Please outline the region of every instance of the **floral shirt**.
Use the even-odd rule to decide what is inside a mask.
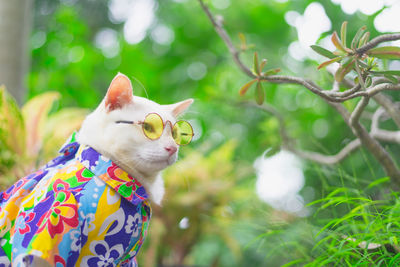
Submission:
[[[6,191],[0,193],[0,266],[27,266],[36,256],[55,266],[136,266],[135,257],[146,235],[151,212],[147,194],[143,186],[113,162],[90,147],[81,145],[75,141],[74,134],[70,141],[59,151],[63,154],[54,159],[40,170],[21,179]]]

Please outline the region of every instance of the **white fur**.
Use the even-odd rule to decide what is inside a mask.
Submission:
[[[157,204],[160,204],[164,194],[164,182],[159,172],[177,160],[178,151],[171,156],[165,148],[172,146],[178,147],[173,140],[169,123],[167,123],[162,136],[156,140],[150,140],[143,134],[142,127],[136,124],[132,125],[123,123],[117,124],[116,121],[124,120],[137,122],[144,120],[147,114],[152,113],[156,113],[160,115],[164,122],[170,121],[172,126],[177,119],[173,116],[173,105],[162,105],[141,97],[133,96],[133,102],[126,105],[119,109],[108,111],[105,106],[105,100],[102,101],[96,110],[86,117],[78,134],[78,142],[84,145],[89,145],[99,152],[110,158],[141,183],[149,194],[151,200]]]

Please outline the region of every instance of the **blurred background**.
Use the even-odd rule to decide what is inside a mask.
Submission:
[[[1,92],[0,149],[0,182],[3,189],[56,155],[65,138],[80,125],[81,119],[101,101],[110,82],[118,71],[132,78],[135,95],[143,96],[162,104],[172,103],[188,98],[195,98],[194,106],[184,116],[195,128],[194,142],[181,148],[179,161],[164,172],[167,193],[162,207],[155,207],[148,237],[138,259],[140,266],[240,266],[325,265],[337,251],[340,233],[329,239],[333,230],[327,223],[353,210],[356,200],[343,205],[323,206],[324,202],[313,202],[334,195],[370,200],[386,196],[388,180],[381,167],[366,151],[361,149],[336,166],[326,166],[303,160],[280,148],[281,143],[277,118],[252,107],[240,105],[243,100],[254,101],[252,96],[239,97],[238,89],[249,80],[237,67],[196,0],[43,0],[0,0],[0,82],[17,100],[17,105],[2,88]],[[329,37],[347,19],[348,31],[351,36],[363,25],[367,25],[372,37],[384,32],[399,31],[400,4],[394,0],[323,0],[319,1],[253,0],[208,0],[207,4],[213,13],[222,17],[226,28],[236,45],[240,45],[239,32],[244,34],[251,48],[241,56],[250,67],[254,50],[268,60],[268,68],[281,68],[283,74],[310,78],[329,89],[333,80],[327,71],[317,71],[316,67],[323,59],[308,47],[316,43],[333,50]],[[277,108],[284,116],[289,135],[297,141],[300,148],[333,154],[355,137],[336,113],[320,99],[303,88],[295,85],[266,84],[266,102]],[[400,69],[400,62],[395,60],[387,63],[389,69]],[[362,228],[356,228],[363,232],[373,221],[366,217]],[[395,155],[399,154],[395,145],[387,145],[388,150]],[[362,253],[355,253],[355,257],[362,257]]]

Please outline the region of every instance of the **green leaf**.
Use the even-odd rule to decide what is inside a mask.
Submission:
[[[331,39],[334,45],[339,51],[346,52],[346,50],[338,36],[336,32],[336,30],[332,35]]]
[[[270,69],[263,73],[263,76],[273,75],[278,73],[282,70],[280,68],[276,68],[274,69]]]
[[[351,48],[354,49],[356,48],[356,46],[359,42],[361,37],[366,29],[366,26],[364,26],[360,28],[359,29],[353,39],[351,44]]]
[[[370,56],[372,56],[377,58],[386,59],[400,59],[400,47],[392,46],[385,46],[383,47],[379,47],[371,49],[366,53]]]
[[[249,82],[244,85],[243,85],[239,91],[239,95],[243,96],[245,93],[246,95],[246,93],[251,86],[253,84],[258,80],[256,79],[250,81]]]
[[[400,70],[388,70],[386,71],[369,71],[373,74],[379,74],[384,75],[386,74],[391,75],[400,76]]]
[[[343,60],[341,61],[341,65],[348,65],[354,58],[350,56],[346,57],[343,57]]]
[[[7,150],[20,156],[22,156],[25,154],[26,144],[25,138],[26,132],[23,115],[17,103],[13,97],[9,94],[4,86],[0,85],[0,140],[1,145],[0,150],[7,148]]]
[[[358,63],[360,67],[365,68],[369,68],[368,64],[365,62],[361,60],[357,60]]]
[[[38,95],[31,99],[23,106],[22,110],[23,118],[24,116],[26,130],[29,135],[27,135],[27,140],[26,147],[28,155],[32,156],[37,155],[42,144],[45,127],[45,124],[48,119],[48,115],[50,111],[52,106],[61,96],[59,92],[48,92]]]
[[[241,46],[240,45],[241,50],[245,50],[247,49],[247,45],[245,36],[244,34],[240,32],[238,35],[240,40]]]
[[[355,59],[349,58],[352,60],[347,61],[339,67],[335,74],[335,80],[339,82],[341,82],[346,74],[350,72],[354,66]]]
[[[378,179],[370,183],[367,188],[371,188],[383,183],[389,182],[390,181],[390,177],[384,177],[379,179]]]
[[[341,29],[341,37],[342,43],[344,47],[347,47],[346,43],[347,27],[348,22],[346,21],[345,20],[342,24]]]
[[[259,81],[256,86],[256,93],[255,95],[257,104],[260,105],[262,105],[264,101],[265,95],[265,93],[261,82]]]
[[[311,47],[314,51],[323,56],[330,58],[330,59],[338,57],[330,51],[320,46],[316,45],[311,45]]]
[[[344,57],[336,57],[332,59],[331,59],[320,64],[317,68],[318,70],[331,64],[335,62],[341,61],[340,60]]]
[[[260,74],[260,70],[258,60],[258,53],[256,52],[254,52],[254,59],[253,64],[254,62],[253,68],[255,73],[259,76]]]
[[[263,69],[267,63],[267,59],[263,59],[261,63],[260,64],[260,71],[262,72]]]
[[[369,31],[368,33],[367,31],[360,39],[358,46],[358,48],[359,48],[367,43],[369,39],[370,35]]]
[[[394,84],[398,84],[399,82],[397,78],[392,75],[388,74],[385,74],[384,77],[388,79]]]
[[[372,83],[372,80],[370,76],[367,76],[364,82],[365,82],[365,85],[368,89],[369,85],[370,87]]]

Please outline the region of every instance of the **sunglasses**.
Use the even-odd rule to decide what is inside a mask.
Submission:
[[[156,140],[160,138],[164,130],[165,125],[169,122],[171,126],[172,132],[172,136],[174,140],[177,145],[186,145],[190,143],[194,135],[192,126],[189,122],[182,120],[177,121],[174,125],[169,121],[164,123],[160,115],[156,113],[150,113],[145,117],[144,121],[139,121],[135,123],[134,121],[116,121],[116,123],[136,124],[141,125],[144,135],[151,140]]]

